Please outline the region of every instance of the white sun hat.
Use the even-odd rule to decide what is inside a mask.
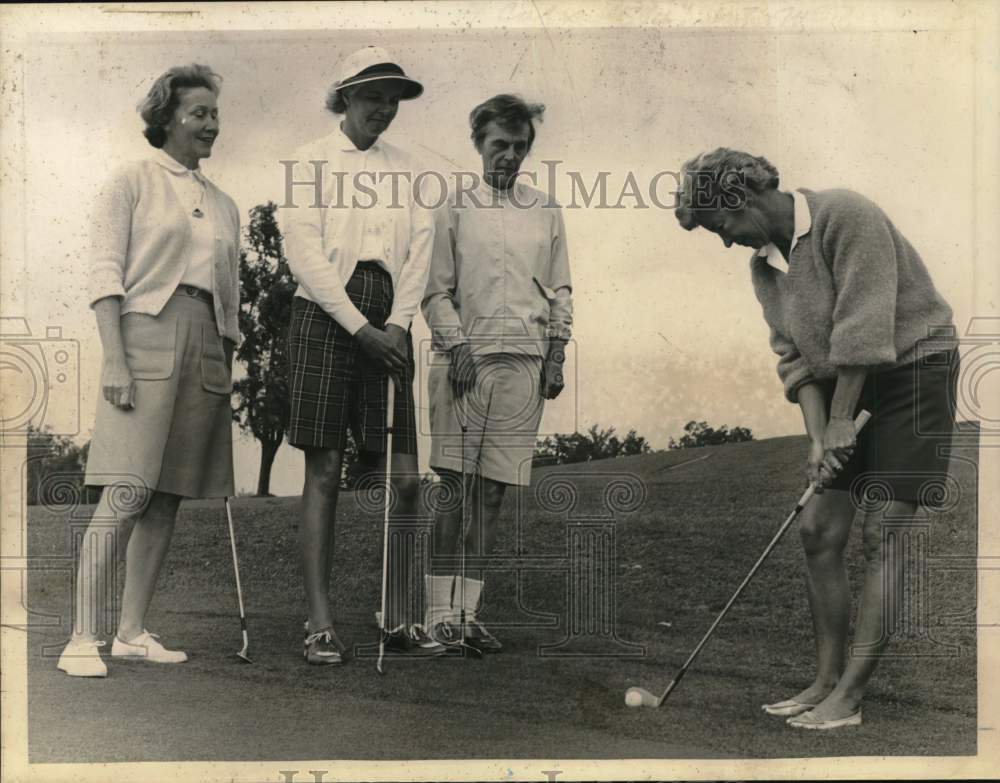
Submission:
[[[367,46],[345,57],[339,64],[335,75],[334,90],[338,91],[346,87],[379,80],[394,80],[404,82],[404,92],[400,99],[407,100],[416,98],[422,94],[423,90],[422,84],[406,75],[402,67],[397,64],[394,57],[384,48],[373,46]]]

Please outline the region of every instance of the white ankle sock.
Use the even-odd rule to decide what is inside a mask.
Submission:
[[[470,621],[475,619],[476,613],[479,603],[482,590],[484,585],[484,581],[466,577],[464,580],[464,607],[466,619]],[[456,579],[455,598],[454,600],[456,607],[462,607],[462,590],[461,577]]]
[[[458,615],[458,607],[452,605],[452,599],[453,583],[457,582],[458,578],[452,575],[425,575],[425,591],[427,607],[425,614],[425,627],[430,629],[438,623],[448,621],[457,621]]]

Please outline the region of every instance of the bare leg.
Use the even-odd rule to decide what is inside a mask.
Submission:
[[[129,641],[141,634],[145,627],[145,619],[172,536],[181,496],[158,492],[154,492],[143,514],[136,522],[128,541],[126,553],[126,576],[121,616],[117,636],[124,641]]]
[[[102,618],[107,609],[106,597],[113,583],[112,570],[116,568],[118,547],[128,522],[144,514],[153,493],[147,490],[121,485],[105,486],[81,543],[76,584],[76,604],[74,612],[74,638],[81,641],[96,641],[102,634]],[[128,498],[129,511],[117,510],[110,500],[116,495],[120,498]],[[129,572],[137,570],[136,565]]]
[[[800,534],[807,566],[807,591],[813,622],[817,660],[817,669],[814,682],[792,698],[804,704],[818,704],[831,692],[843,672],[849,622],[850,596],[844,557],[844,552],[854,516],[854,505],[849,493],[837,490],[828,490],[813,498],[803,511],[800,520]]]
[[[459,543],[463,510],[461,506],[462,489],[461,484],[462,476],[460,472],[443,468],[435,468],[444,486],[442,494],[449,498],[449,502],[441,504],[440,508],[434,509],[435,517],[434,537],[432,550],[434,557],[455,558],[459,553]],[[466,475],[466,493],[471,495],[473,475]]]
[[[332,616],[329,604],[328,594],[330,579],[330,565],[333,547],[335,513],[339,490],[342,452],[334,449],[306,449],[305,454],[305,472],[299,538],[303,578],[309,614],[310,629],[318,630],[332,625]]]
[[[472,523],[466,543],[466,556],[486,556],[492,553],[498,531],[497,522],[505,493],[507,484],[483,477],[477,476],[472,503]]]
[[[415,523],[418,514],[419,486],[417,455],[397,453],[392,455],[391,481],[396,501],[390,517],[390,543],[388,557],[386,627],[391,630],[402,625],[409,626],[417,622],[421,613],[419,607],[414,608],[413,581],[413,560],[415,553],[413,530],[409,523]],[[384,455],[380,461],[378,470],[384,475],[385,461]]]
[[[829,720],[850,716],[859,708],[867,685],[888,642],[886,614],[895,608],[887,606],[887,585],[892,596],[900,596],[903,576],[902,559],[896,558],[887,562],[882,540],[882,525],[883,513],[866,515],[863,532],[864,552],[866,567],[854,642],[846,669],[833,690],[815,711],[817,717]],[[885,515],[895,520],[911,517],[916,513],[916,504],[896,501],[891,504]]]

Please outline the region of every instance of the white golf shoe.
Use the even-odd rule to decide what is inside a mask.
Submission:
[[[116,634],[112,648],[111,654],[113,658],[121,658],[133,660],[145,660],[157,663],[183,663],[189,659],[185,652],[177,650],[168,650],[157,640],[159,636],[144,630],[141,634],[128,642],[123,641]]]
[[[70,676],[83,677],[106,677],[108,672],[106,666],[99,653],[98,648],[105,645],[105,641],[72,639],[65,647],[57,664],[57,668]]]

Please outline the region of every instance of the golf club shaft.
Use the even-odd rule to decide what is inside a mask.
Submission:
[[[811,483],[798,502],[795,509],[781,526],[758,560],[747,575],[699,642],[660,698],[661,703],[665,700],[672,690],[676,687],[724,617],[784,535],[789,527],[815,492],[815,485]]]
[[[483,653],[480,649],[466,642],[466,547],[467,531],[470,521],[467,517],[468,496],[467,485],[466,456],[466,444],[468,424],[468,418],[467,395],[472,392],[467,389],[460,399],[458,408],[460,421],[460,454],[462,463],[461,474],[461,509],[459,545],[460,549],[460,573],[461,585],[459,589],[459,599],[462,607],[459,614],[460,637],[459,646],[477,656],[482,657]]]
[[[460,550],[460,577],[461,581],[460,596],[461,608],[459,617],[460,633],[460,643],[464,649],[466,642],[465,591],[466,565],[466,549],[467,501],[466,467],[467,405],[467,389],[458,402],[461,413],[460,425],[461,433],[460,454],[462,466],[461,473],[461,507],[459,544]]]
[[[658,701],[657,706],[663,702],[674,688],[678,685],[686,672],[726,614],[752,579],[814,494],[816,490],[816,483],[811,483],[797,502],[795,509],[791,512],[749,572],[690,655]],[[871,415],[868,411],[862,410],[855,419],[854,423],[855,433],[859,432],[867,422]]]
[[[224,501],[226,511],[234,569],[239,611],[242,631],[245,643],[247,640],[247,628],[240,576],[238,562],[234,528],[229,498],[227,496]]]
[[[384,653],[385,635],[387,624],[387,582],[389,535],[389,522],[391,491],[391,473],[394,415],[395,385],[391,375],[388,379],[387,402],[387,435],[385,465],[385,495],[383,529],[383,547],[382,570],[379,656],[376,667],[381,671]]]

